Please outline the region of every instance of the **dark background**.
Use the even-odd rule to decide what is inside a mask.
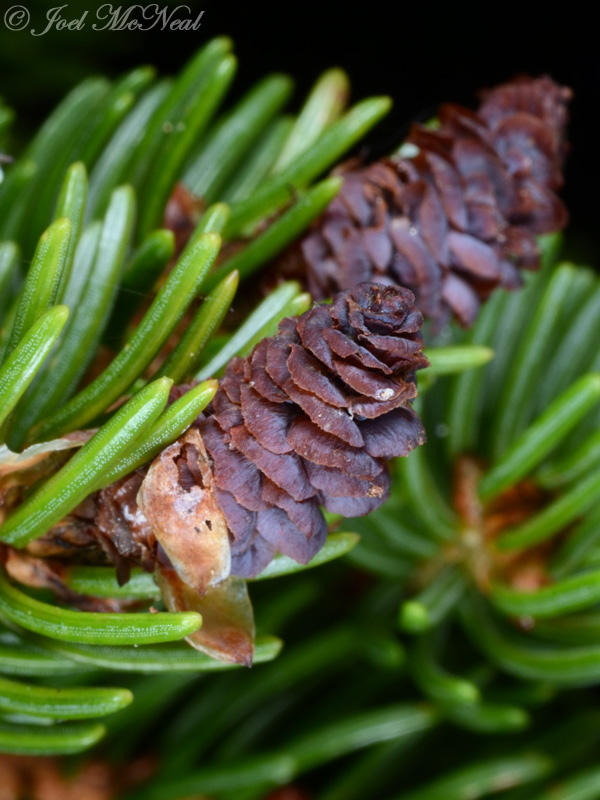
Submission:
[[[458,6],[439,9],[428,3],[369,3],[354,6],[343,2],[259,4],[209,1],[189,3],[195,11],[206,10],[199,32],[93,32],[88,24],[86,31],[53,33],[36,39],[28,33],[7,32],[0,19],[0,92],[19,111],[21,136],[29,132],[68,88],[86,75],[102,72],[114,75],[138,63],[153,63],[165,72],[175,72],[198,46],[212,36],[225,33],[233,37],[240,63],[232,96],[239,94],[266,71],[281,70],[295,76],[299,98],[323,69],[335,65],[343,66],[351,76],[354,100],[369,94],[391,94],[395,105],[389,117],[372,132],[366,144],[373,155],[387,152],[401,141],[411,119],[427,119],[444,100],[475,104],[477,90],[521,73],[548,74],[575,89],[570,137],[572,143],[565,194],[579,251],[588,258],[596,257],[597,184],[599,175],[597,153],[600,64],[593,20],[579,13],[575,4],[535,9],[526,5],[481,4],[471,10]],[[37,26],[44,26],[46,11],[60,2],[24,2]],[[100,4],[71,2],[63,13],[72,19],[87,8],[92,15]],[[2,14],[12,1],[5,0]]]

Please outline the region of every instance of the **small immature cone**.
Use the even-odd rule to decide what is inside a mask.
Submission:
[[[422,319],[410,290],[367,283],[338,294],[331,305],[317,305],[298,318],[283,320],[276,335],[259,343],[248,358],[232,360],[211,405],[200,425],[200,433],[212,462],[216,497],[230,532],[232,574],[250,578],[264,569],[277,550],[303,564],[309,561],[323,545],[328,531],[320,506],[347,517],[364,515],[385,502],[390,484],[385,462],[392,457],[404,456],[425,440],[422,424],[409,404],[416,395],[415,370],[426,365],[420,333]]]
[[[519,79],[486,92],[477,113],[453,104],[441,106],[437,131],[414,125],[407,140],[415,149],[414,156],[383,159],[365,167],[346,165],[342,190],[304,238],[282,257],[279,266],[283,271],[304,277],[313,298],[324,298],[368,280],[407,286],[415,293],[418,307],[439,329],[452,314],[465,326],[474,322],[481,303],[496,286],[515,287],[520,284],[519,269],[540,266],[536,235],[561,229],[567,222],[567,212],[555,192],[562,186],[562,165],[566,149],[564,138],[570,90],[544,77]]]

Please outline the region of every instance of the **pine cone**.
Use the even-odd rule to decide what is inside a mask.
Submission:
[[[390,486],[385,461],[396,456],[405,456],[425,439],[420,421],[408,403],[416,396],[415,369],[426,365],[419,330],[423,320],[408,289],[364,284],[338,295],[331,306],[318,305],[297,319],[284,319],[276,336],[260,343],[248,359],[236,359],[230,364],[213,401],[211,414],[199,425],[203,440],[213,461],[217,498],[232,537],[232,573],[248,577],[262,571],[277,550],[304,564],[323,546],[327,530],[319,505],[348,517],[366,514],[385,501]]]
[[[519,268],[535,269],[540,265],[536,234],[558,230],[566,224],[567,212],[555,192],[562,184],[561,168],[566,149],[564,134],[570,90],[545,77],[535,79],[522,78],[486,93],[477,113],[453,104],[440,108],[438,131],[414,125],[407,141],[418,149],[415,157],[383,159],[361,169],[346,165],[342,190],[310,232],[282,258],[279,268],[304,277],[312,295],[319,300],[367,280],[408,286],[415,293],[420,310],[439,328],[452,313],[466,326],[475,320],[480,304],[496,286],[515,287],[520,285]]]
[[[318,305],[299,317],[282,320],[277,335],[259,343],[248,358],[232,360],[209,409],[196,422],[202,441],[191,431],[158,458],[155,464],[168,452],[177,465],[179,487],[182,495],[194,487],[213,490],[199,466],[206,467],[198,444],[204,445],[211,462],[215,497],[229,532],[231,551],[231,574],[249,578],[261,572],[277,551],[306,564],[323,545],[328,531],[321,507],[348,517],[366,514],[383,503],[390,491],[386,460],[405,455],[426,440],[422,424],[410,404],[416,395],[415,370],[428,365],[422,353],[421,316],[408,289],[365,283],[338,295],[331,305]],[[46,539],[45,547],[59,536],[64,547],[70,527],[84,527],[87,535],[95,528],[95,538],[110,559],[122,567],[135,562],[151,569],[156,558],[164,558],[159,536],[149,523],[136,501],[144,494],[144,510],[151,505],[142,481],[146,470],[140,470],[93,496],[66,525],[57,526]],[[208,530],[218,527],[214,519]]]

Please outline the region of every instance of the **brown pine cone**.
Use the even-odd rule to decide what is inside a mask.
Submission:
[[[310,294],[319,300],[367,280],[408,286],[415,293],[420,310],[439,328],[453,313],[464,326],[473,323],[481,303],[496,286],[514,287],[520,285],[519,268],[535,269],[540,265],[536,234],[560,230],[567,222],[566,210],[555,193],[562,184],[561,170],[566,148],[564,136],[570,90],[546,78],[522,78],[485,93],[477,113],[456,105],[441,106],[437,131],[414,125],[407,142],[415,147],[415,156],[383,159],[366,167],[346,166],[342,190],[305,238],[281,258],[279,269],[305,278]]]
[[[277,551],[306,564],[324,544],[328,529],[320,507],[347,517],[366,514],[383,503],[390,489],[386,460],[407,454],[426,439],[422,424],[410,405],[417,393],[414,371],[426,365],[420,332],[422,318],[408,289],[364,283],[337,296],[331,305],[318,305],[297,318],[283,319],[276,335],[260,342],[247,359],[236,358],[230,363],[212,403],[191,430],[158,457],[150,469],[139,470],[93,496],[35,545],[49,553],[75,546],[82,535],[87,546],[91,536],[126,579],[127,566],[135,562],[150,570],[159,558],[165,563],[165,528],[143,514],[163,505],[172,514],[185,507],[185,514],[171,526],[177,552],[168,552],[187,569],[195,569],[191,551],[182,552],[186,540],[194,547],[194,535],[180,525],[191,526],[207,540],[216,535],[224,519],[229,535],[232,574],[248,578],[261,572]],[[165,485],[164,476],[174,474],[169,463],[176,464],[176,487]],[[145,475],[164,468],[159,480],[145,481]],[[221,512],[218,519],[206,510],[211,503]],[[204,556],[195,560],[206,565]]]
[[[284,319],[276,336],[261,342],[248,358],[232,360],[213,401],[211,412],[200,424],[201,436],[213,462],[217,499],[231,535],[232,573],[247,577],[258,574],[278,551],[304,564],[312,558],[324,543],[328,531],[320,507],[347,517],[366,514],[384,502],[390,489],[386,461],[394,456],[404,456],[425,440],[422,425],[409,403],[416,395],[415,370],[426,365],[419,331],[423,318],[415,308],[412,292],[402,288],[363,284],[336,296],[332,305],[317,305],[297,319]]]

